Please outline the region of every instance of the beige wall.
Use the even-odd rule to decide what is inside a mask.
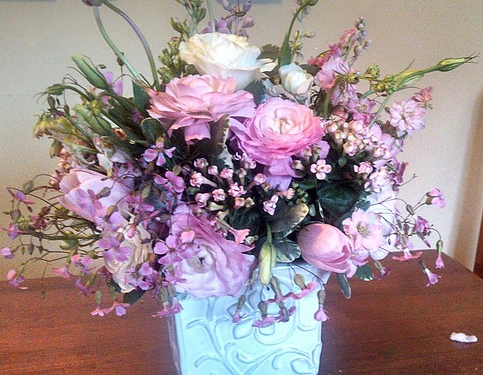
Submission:
[[[43,107],[34,96],[49,85],[60,81],[71,65],[70,54],[81,53],[88,55],[97,63],[103,63],[114,68],[114,60],[98,34],[90,9],[84,6],[80,0],[9,1],[2,0],[0,5],[0,157],[2,168],[0,183],[0,209],[4,212],[9,206],[9,199],[5,191],[6,186],[18,186],[35,174],[53,170],[54,162],[47,157],[49,142],[36,140],[31,137],[35,116]],[[406,145],[404,159],[410,162],[408,174],[417,173],[418,178],[406,187],[404,197],[417,199],[428,189],[435,186],[443,190],[448,201],[446,209],[429,211],[429,217],[441,231],[446,243],[445,251],[471,269],[473,263],[482,207],[483,179],[483,156],[480,150],[483,137],[483,60],[448,74],[434,75],[424,79],[419,85],[434,85],[434,109],[427,117],[428,127]],[[306,57],[322,52],[328,42],[336,41],[343,30],[351,27],[356,16],[365,16],[373,44],[361,63],[378,62],[384,74],[400,71],[414,60],[413,67],[424,67],[447,57],[466,55],[483,51],[483,2],[479,0],[397,0],[320,0],[304,28],[315,30],[317,38],[307,43],[304,50]],[[155,51],[161,51],[172,32],[169,27],[169,17],[174,14],[183,15],[175,0],[116,0],[115,4],[128,12],[143,30]],[[253,11],[257,24],[251,35],[252,44],[280,43],[287,26],[294,2],[286,0],[253,0]],[[106,25],[122,49],[140,70],[149,73],[141,49],[129,30],[115,18],[106,16]],[[14,263],[0,260],[0,279]],[[2,230],[0,246],[10,244]],[[5,227],[9,224],[2,216],[0,227]]]

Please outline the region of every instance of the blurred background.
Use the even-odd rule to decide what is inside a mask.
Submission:
[[[40,173],[52,173],[56,163],[48,157],[49,139],[36,140],[31,136],[36,117],[46,106],[44,100],[36,95],[52,84],[60,82],[66,73],[73,73],[70,55],[81,54],[89,56],[96,64],[103,63],[115,73],[119,72],[115,59],[99,33],[91,9],[78,0],[0,0],[0,211],[8,210],[11,198],[5,189],[9,186],[19,187],[27,180]],[[407,142],[401,160],[409,162],[406,177],[416,174],[417,178],[403,188],[402,197],[416,203],[432,186],[443,190],[448,205],[442,210],[433,207],[421,212],[439,229],[445,242],[444,251],[470,269],[473,265],[481,219],[483,202],[483,63],[481,56],[475,64],[469,64],[449,73],[433,73],[419,82],[418,87],[433,86],[433,109],[426,117],[427,127]],[[363,16],[373,44],[359,61],[358,66],[362,71],[373,62],[380,66],[382,75],[400,72],[411,64],[416,69],[433,65],[444,58],[478,54],[483,51],[483,2],[479,0],[445,0],[401,0],[397,1],[351,0],[320,0],[303,26],[303,31],[314,30],[316,37],[305,42],[301,62],[325,50],[328,43],[336,42],[343,31],[352,27],[357,17]],[[173,0],[116,0],[112,2],[131,16],[146,36],[154,53],[158,56],[174,32],[170,27],[170,17],[184,18],[184,8]],[[253,0],[251,13],[255,18],[255,27],[249,30],[251,44],[259,46],[266,44],[281,44],[289,23],[295,3],[291,0]],[[104,7],[101,11],[105,25],[112,38],[137,69],[149,77],[149,67],[141,46],[129,27],[117,16]],[[0,259],[0,279],[4,279],[7,271],[20,263],[21,259],[8,260]],[[5,232],[0,229],[0,248],[12,244]],[[220,3],[213,0],[215,18],[225,15]],[[30,276],[40,276],[45,266],[40,263]],[[8,228],[9,220],[4,214],[0,219],[0,228]]]

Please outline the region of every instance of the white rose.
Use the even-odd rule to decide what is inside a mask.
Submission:
[[[129,247],[131,250],[131,254],[130,258],[122,262],[115,259],[109,260],[104,259],[105,266],[112,275],[113,279],[119,286],[122,293],[127,293],[135,289],[135,287],[129,284],[130,272],[136,266],[145,262],[151,250],[151,245],[149,241],[143,241],[150,238],[150,234],[141,226],[137,226],[134,236],[130,237],[125,233],[126,229],[118,230],[124,234],[124,239],[120,246],[121,247]]]
[[[248,44],[246,38],[232,34],[210,33],[205,34],[197,34],[193,36],[186,42],[182,42],[179,47],[180,53],[180,58],[187,63],[193,65],[200,74],[208,74],[217,75],[223,78],[234,77],[237,83],[237,90],[243,89],[250,83],[265,76],[262,72],[272,70],[276,64],[269,59],[256,60],[261,52],[259,48]]]
[[[285,65],[279,68],[279,74],[281,79],[282,87],[290,94],[301,97],[306,97],[313,83],[313,77],[304,70],[297,64],[291,63],[292,64]]]

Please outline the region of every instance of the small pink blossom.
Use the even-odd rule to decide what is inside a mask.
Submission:
[[[331,165],[327,164],[325,160],[321,159],[319,159],[316,164],[312,164],[310,168],[310,171],[315,174],[317,179],[319,180],[323,180],[327,177],[325,176],[332,171],[332,169]]]
[[[267,178],[264,174],[260,173],[259,173],[254,176],[254,181],[256,185],[261,185],[267,182]]]
[[[276,209],[276,205],[279,199],[280,198],[276,195],[273,195],[270,200],[266,201],[263,202],[263,210],[269,214],[270,215],[274,215],[274,213]]]
[[[220,173],[220,177],[229,181],[233,181],[232,180],[234,174],[234,170],[229,168],[224,168]]]
[[[425,125],[424,118],[425,111],[419,102],[411,99],[407,101],[394,103],[390,109],[390,123],[396,130],[399,137],[406,135],[412,136],[415,131],[423,129]]]
[[[371,211],[364,211],[360,209],[356,209],[350,218],[344,220],[342,224],[345,232],[352,240],[355,248],[357,250],[361,249],[369,251],[376,251],[382,243],[383,237],[381,219],[379,215]]]
[[[401,256],[395,256],[391,257],[395,260],[400,261],[407,261],[412,259],[416,259],[420,258],[423,253],[422,251],[417,252],[413,254],[412,255],[408,249],[403,249],[403,255]]]
[[[69,279],[71,276],[68,270],[68,264],[66,264],[59,268],[53,268],[52,271],[56,275],[66,279]]]
[[[232,184],[231,184],[228,191],[228,194],[233,197],[240,197],[245,194],[246,194],[246,191],[243,186],[238,186],[240,185],[236,182]]]
[[[354,170],[357,174],[362,175],[367,175],[371,174],[373,170],[373,166],[368,162],[362,162],[358,165],[356,165],[354,166]]]
[[[21,191],[13,191],[13,189],[9,188],[7,188],[7,190],[13,198],[27,205],[31,205],[35,203],[34,201],[27,198],[25,194]]]
[[[213,200],[216,202],[221,202],[225,200],[226,199],[226,195],[224,190],[222,189],[216,189],[212,191]]]
[[[197,206],[201,208],[206,207],[206,205],[211,196],[209,193],[199,193],[195,195],[195,199]]]

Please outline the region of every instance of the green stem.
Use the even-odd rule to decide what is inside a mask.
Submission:
[[[214,16],[214,14],[211,2],[210,0],[206,0],[206,4],[210,21],[211,23],[212,33],[215,33],[216,31]]]
[[[311,0],[307,0],[296,10],[284,39],[280,52],[279,59],[279,66],[289,65],[292,61],[292,53],[290,49],[290,39],[295,22],[302,11],[309,6],[312,2]]]
[[[160,92],[161,88],[157,72],[154,58],[152,52],[146,39],[138,27],[128,15],[118,8],[110,3],[111,2],[107,1],[103,3],[105,5],[125,19],[132,28],[140,40],[144,48],[146,54],[148,58],[156,90]]]
[[[369,128],[374,124],[381,113],[384,109],[387,103],[388,103],[391,96],[392,95],[388,95],[383,102],[376,113],[374,117],[369,125]]]
[[[110,38],[107,33],[102,23],[100,16],[98,6],[93,7],[96,22],[103,37],[109,46],[114,52],[119,59],[123,62],[126,67],[137,81],[142,82],[139,74],[133,67],[123,54],[117,47]]]

